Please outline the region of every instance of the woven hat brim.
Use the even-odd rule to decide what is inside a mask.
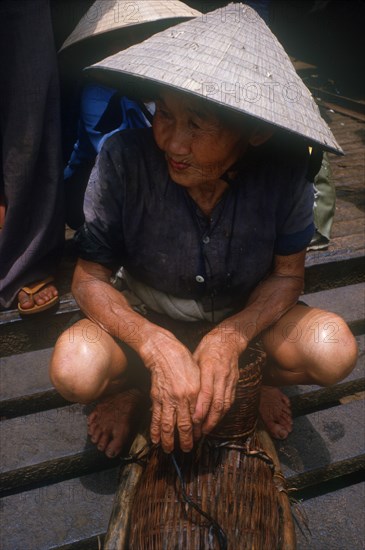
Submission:
[[[288,56],[276,38],[255,11],[243,4],[231,4],[226,7],[178,25],[156,34],[143,42],[107,58],[86,69],[105,78],[105,72],[110,71],[109,78],[114,78],[114,85],[124,88],[126,82],[137,89],[147,83],[163,85],[198,96],[229,109],[255,117],[304,138],[311,144],[319,144],[323,149],[339,154],[343,153],[327,124],[322,118],[314,99],[296,72]],[[224,19],[222,15],[224,8],[237,16]]]
[[[177,0],[133,0],[133,2],[125,0],[96,0],[79,22],[77,26],[65,41],[61,47],[60,52],[76,43],[113,31],[134,27],[163,20],[170,20],[175,24],[183,20],[190,19],[201,15],[200,12]]]

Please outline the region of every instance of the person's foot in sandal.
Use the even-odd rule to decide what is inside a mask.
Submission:
[[[57,288],[52,283],[54,279],[51,276],[41,281],[39,281],[28,286],[23,287],[18,294],[18,309],[21,314],[28,315],[44,311],[54,306],[59,300]]]

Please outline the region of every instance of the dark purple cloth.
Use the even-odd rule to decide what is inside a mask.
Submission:
[[[5,197],[7,208],[4,227],[0,232],[0,306],[9,307],[21,287],[53,273],[64,239],[64,224],[58,81],[56,59],[48,0],[1,0],[0,5],[0,127],[1,151],[0,194]]]
[[[84,204],[86,223],[76,236],[81,258],[113,267],[123,265],[134,278],[154,288],[178,297],[200,299],[207,311],[229,307],[240,308],[256,285],[270,272],[274,255],[292,254],[306,248],[313,234],[313,185],[306,180],[308,161],[308,149],[304,146],[291,149],[279,140],[270,145],[252,150],[240,166],[239,175],[216,206],[210,218],[205,216],[184,188],[170,179],[164,155],[156,146],[151,129],[139,129],[117,133],[106,141],[99,155],[88,185]]]

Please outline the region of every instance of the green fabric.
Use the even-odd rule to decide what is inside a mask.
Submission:
[[[332,173],[327,153],[324,153],[321,168],[314,180],[315,191],[314,214],[314,222],[319,233],[329,239],[330,239],[331,231],[334,218],[336,198],[335,187],[332,177]]]

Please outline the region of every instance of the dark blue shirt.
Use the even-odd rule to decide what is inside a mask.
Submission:
[[[117,133],[106,141],[99,155],[87,188],[84,207],[86,223],[76,236],[80,258],[112,267],[124,266],[134,278],[154,288],[178,297],[200,299],[206,309],[229,307],[241,308],[252,290],[271,270],[274,255],[288,255],[304,250],[310,241],[313,233],[313,185],[306,180],[308,153],[307,147],[289,147],[278,139],[261,147],[250,150],[239,167],[238,173],[208,219],[183,187],[170,179],[164,155],[155,144],[152,131],[148,128]]]

